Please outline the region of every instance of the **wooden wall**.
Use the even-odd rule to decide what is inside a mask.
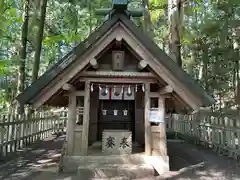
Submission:
[[[99,93],[97,89],[95,90],[94,91],[90,93],[90,115],[89,132],[89,145],[90,145],[96,141],[97,141],[98,122],[98,104],[99,102],[98,97],[98,93]]]
[[[136,94],[135,107],[135,114],[134,112],[135,120],[135,139],[140,145],[144,145],[144,92],[140,91],[139,90]],[[99,92],[95,90],[94,92],[91,92],[90,105],[90,114],[89,133],[89,146],[93,143],[97,141],[98,125],[98,121],[99,115],[98,111],[99,105],[98,94]]]
[[[124,65],[124,71],[129,71],[135,72],[139,71],[138,66],[138,64],[139,60],[131,53],[126,49],[128,48],[122,47],[121,50],[123,50],[125,52]],[[114,50],[115,49],[111,49],[106,52],[98,59],[99,65],[99,70],[112,70],[112,50]]]
[[[145,141],[144,136],[144,92],[140,91],[136,92],[135,108],[135,139],[140,145],[144,145]]]

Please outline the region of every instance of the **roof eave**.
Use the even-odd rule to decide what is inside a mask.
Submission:
[[[133,25],[133,22],[126,18],[125,16],[121,15],[120,14],[120,19],[123,24],[141,41],[145,45],[150,43],[154,45],[154,47],[159,54],[165,58],[158,58],[159,55],[155,53],[155,50],[153,50],[149,47],[145,46],[157,59],[168,59],[170,60],[161,61],[165,67],[172,66],[174,66],[176,70],[177,68],[177,64],[163,51],[159,48],[149,36],[140,30],[140,29]],[[188,89],[199,99],[202,104],[202,106],[210,106],[215,103],[215,101],[213,97],[206,93],[204,89],[182,69],[181,69],[177,71],[179,72],[178,73],[185,77],[184,78],[185,86],[187,87],[187,83],[189,83],[194,86],[192,86],[192,88],[189,88]],[[144,37],[145,36],[146,38],[143,40]],[[188,78],[188,82],[185,82],[187,80]],[[171,71],[173,74],[175,73]],[[142,33],[144,35],[143,37]],[[178,78],[180,77],[178,76],[177,76]],[[138,34],[140,34],[141,32],[141,35]],[[194,90],[192,89],[193,88],[194,88]]]
[[[92,44],[100,38],[99,33],[105,34],[103,33],[107,31],[119,20],[119,15],[113,15],[112,18],[106,21],[96,30],[82,42],[71,51],[65,56],[56,63],[53,67],[48,70],[33,83],[30,86],[25,89],[23,93],[19,94],[16,98],[16,99],[19,103],[23,105],[27,104],[31,104],[31,100],[48,85],[52,82],[52,80],[68,67],[68,65],[74,62],[77,58],[77,57],[82,55],[89,47]],[[66,67],[62,68],[60,67],[61,63],[65,63],[65,59],[66,60],[71,62],[68,62]],[[72,56],[73,54],[75,58],[69,59],[68,58]],[[89,41],[93,41],[94,42],[89,42]]]

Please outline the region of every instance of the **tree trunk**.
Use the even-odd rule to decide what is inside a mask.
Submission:
[[[207,45],[203,45],[203,56],[202,60],[203,64],[203,80],[205,89],[208,93],[209,89],[209,81],[208,83],[209,79],[208,81],[209,78],[208,73],[209,75],[208,64],[209,64],[208,59],[208,55],[209,47]]]
[[[88,1],[88,10],[90,15],[89,18],[89,36],[92,32],[93,28],[92,25],[93,27],[92,21],[92,17],[93,19],[92,14],[93,16],[92,11],[92,1]]]
[[[28,29],[29,11],[29,0],[27,0],[25,1],[24,10],[24,19],[22,27],[21,38],[21,46],[19,51],[20,63],[19,61],[18,72],[17,90],[17,94],[19,94],[24,91],[25,77],[25,62],[27,54],[26,50],[27,48],[27,41]]]
[[[168,0],[168,12],[169,30],[169,53],[170,55],[176,63],[180,66],[182,66],[181,51],[181,43],[180,36],[183,18],[183,2],[180,0]]]
[[[143,22],[143,28],[144,32],[145,32],[151,37],[153,37],[152,26],[151,18],[149,10],[149,1],[147,0],[142,0],[143,12],[144,21]]]
[[[47,1],[48,0],[43,0],[42,2],[41,9],[41,13],[39,29],[37,36],[36,46],[36,50],[34,58],[33,68],[32,75],[32,82],[34,82],[38,77],[40,62],[41,53],[42,45],[43,36],[45,20],[46,13]]]
[[[236,98],[235,103],[236,101],[237,109],[240,116],[240,80],[239,73],[240,75],[239,68],[240,70],[240,65],[239,61],[240,61],[239,59],[236,59],[235,67],[236,69]]]

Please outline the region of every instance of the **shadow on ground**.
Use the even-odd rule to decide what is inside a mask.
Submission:
[[[217,180],[223,179],[227,180],[228,179],[234,180],[236,179],[240,179],[240,168],[237,164],[236,161],[227,157],[220,156],[218,155],[210,149],[207,149],[200,146],[195,146],[186,142],[174,141],[168,143],[168,152],[170,160],[170,168],[171,172],[169,177],[165,179],[175,180],[188,179],[219,179]]]
[[[39,169],[41,168],[45,168],[57,165],[59,160],[61,148],[63,143],[63,137],[53,136],[52,136],[40,142],[39,141],[40,145],[38,146],[30,146],[28,152],[23,154],[17,158],[13,162],[11,161],[1,168],[0,173],[0,179],[7,179],[5,180],[12,179],[23,179],[24,177],[28,177],[32,172],[41,170]]]
[[[208,180],[212,179],[221,180],[234,180],[240,179],[240,169],[237,165],[236,161],[228,158],[219,156],[209,149],[205,149],[202,147],[197,147],[191,144],[186,143],[184,142],[175,141],[171,142],[168,142],[168,152],[170,159],[170,165],[171,171],[163,177],[157,177],[153,179],[184,180],[191,179],[198,180],[196,179],[203,180]],[[30,179],[39,180],[76,180],[80,178],[73,174],[57,174],[57,167],[50,167],[46,165],[43,166],[37,171],[24,180],[32,180]],[[146,180],[150,180],[149,178],[145,178]],[[47,162],[44,163],[48,164]]]
[[[168,141],[168,154],[170,158],[170,167],[171,171],[167,173],[162,177],[157,177],[151,179],[186,180],[191,179],[198,180],[208,180],[212,179],[221,180],[240,180],[240,169],[236,162],[230,158],[219,156],[212,151],[212,150],[194,146],[194,145],[183,142],[177,141]],[[1,169],[0,172],[4,171],[6,175],[9,174],[8,178],[0,178],[0,179],[11,180],[70,180],[79,180],[79,177],[76,177],[76,174],[58,173],[58,163],[60,154],[60,150],[62,146],[63,140],[63,136],[58,138],[54,138],[46,141],[43,146],[34,150],[30,151],[27,156],[21,159],[21,161],[16,161],[11,167],[14,169],[11,171],[8,169],[5,170]],[[147,180],[152,180],[149,178],[144,178]]]

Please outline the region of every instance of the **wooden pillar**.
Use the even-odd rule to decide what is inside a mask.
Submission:
[[[166,142],[167,144],[166,133],[166,124],[165,120],[166,122],[165,115],[165,98],[162,96],[161,95],[158,99],[158,107],[160,111],[161,119],[163,119],[164,123],[160,123],[159,125],[160,135],[160,139],[159,146],[160,152],[158,152],[160,156],[167,156],[167,149]]]
[[[151,141],[152,143],[151,138],[151,124],[149,120],[149,116],[150,100],[149,94],[150,92],[150,83],[145,83],[145,101],[144,99],[145,105],[145,119],[144,117],[145,121],[144,123],[145,125],[145,154],[148,156],[152,155],[151,154]]]
[[[160,122],[158,125],[152,126],[151,127],[152,142],[151,151],[152,149],[151,155],[149,158],[149,163],[152,164],[152,165],[159,174],[163,174],[169,171],[169,158],[167,154],[166,135],[165,116],[165,98],[161,96],[158,96],[158,104],[159,114],[158,114]]]
[[[83,125],[82,143],[82,155],[87,155],[88,147],[88,140],[89,126],[89,122],[90,100],[90,83],[91,82],[87,81],[85,83],[85,87],[84,104]]]
[[[69,99],[68,114],[67,131],[66,140],[67,138],[67,153],[68,155],[72,155],[73,151],[74,141],[74,132],[76,121],[76,97],[73,92],[69,95]]]

